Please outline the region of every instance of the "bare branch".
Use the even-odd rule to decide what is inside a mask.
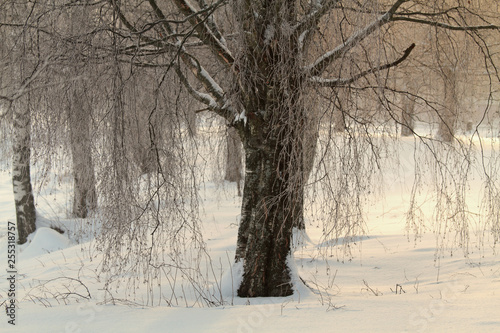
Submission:
[[[327,12],[338,4],[339,0],[330,0],[320,6],[313,7],[310,12],[295,28],[295,34],[297,38],[304,33],[314,27],[318,24],[320,20]]]
[[[176,65],[174,68],[181,81],[188,90],[189,93],[198,101],[207,105],[209,110],[213,110],[218,108],[218,106],[213,97],[205,93],[200,92],[193,88],[191,84],[189,82],[187,78],[182,71],[179,65]]]
[[[178,66],[175,66],[176,72],[179,76],[182,82],[186,87],[192,96],[199,101],[207,105],[208,109],[215,112],[229,121],[233,120],[236,114],[236,113],[230,106],[222,89],[213,79],[210,75],[203,67],[196,58],[182,50],[180,56],[184,63],[190,70],[196,78],[202,84],[209,94],[203,93],[196,90],[189,84],[189,82]]]
[[[174,0],[174,2],[179,9],[186,17],[190,17],[189,21],[202,40],[210,49],[220,62],[229,67],[233,65],[235,59],[223,41],[216,37],[218,35],[222,35],[218,32],[214,32],[211,30],[215,28],[215,24],[208,26],[210,25],[206,22],[209,16],[204,19],[200,19],[197,14],[197,11],[185,0]],[[217,8],[225,0],[221,0],[212,7]]]
[[[319,57],[315,62],[307,67],[306,69],[312,77],[319,75],[334,61],[357,45],[363,40],[384,25],[392,20],[394,14],[401,5],[410,0],[398,0],[386,13],[380,16],[374,21],[361,30],[352,35],[343,43],[332,50],[327,52]]]
[[[207,105],[210,110],[214,111],[223,117],[229,120],[233,119],[235,114],[227,105],[224,91],[221,88],[195,57],[186,52],[184,44],[190,33],[183,38],[177,37],[177,43],[174,45],[142,36],[136,28],[127,21],[126,17],[122,14],[117,3],[111,0],[120,19],[131,32],[138,34],[140,38],[155,46],[160,46],[158,43],[162,44],[163,48],[173,47],[180,58],[186,66],[193,74],[198,81],[204,86],[208,94],[197,91],[190,85],[188,80],[177,65],[175,67],[177,73],[192,96],[199,101]],[[200,20],[197,16],[198,14],[187,2],[179,0],[176,3],[193,27],[192,32],[197,31],[208,45],[213,47],[212,51],[219,49],[218,56],[223,58],[226,65],[231,65],[234,60],[225,46],[215,36],[205,24],[204,20]],[[149,0],[149,3],[159,20],[162,24],[168,34],[173,32],[169,26],[165,16],[157,5],[155,0]],[[230,62],[226,61],[230,56]],[[217,8],[216,4],[213,8]]]
[[[39,62],[33,70],[31,74],[25,79],[23,81],[20,87],[17,88],[15,92],[12,96],[0,96],[0,100],[5,100],[9,102],[13,102],[21,97],[28,92],[28,88],[33,81],[36,80],[39,75],[45,70],[48,65],[49,61],[49,56],[43,62]]]
[[[396,16],[415,16],[419,15],[422,16],[431,17],[447,15],[452,12],[457,12],[461,9],[463,9],[463,7],[452,7],[442,11],[429,13],[420,11],[404,12],[400,12],[393,14]]]
[[[395,16],[390,20],[394,22],[397,21],[405,21],[434,26],[450,30],[461,31],[468,31],[491,30],[500,30],[500,26],[489,24],[491,25],[468,26],[458,26],[447,24],[442,22],[438,22],[421,19],[406,17],[399,16]]]
[[[219,40],[226,46],[226,42],[219,29],[212,15],[207,16],[207,22],[208,26],[210,29]],[[202,10],[207,10],[213,7],[216,8],[218,4],[214,6],[208,6],[208,5],[205,0],[197,0],[197,1],[199,5]]]
[[[354,77],[342,79],[343,78],[333,79],[326,79],[316,76],[311,78],[310,80],[314,85],[322,87],[331,87],[344,86],[348,85],[369,74],[377,72],[394,67],[398,65],[404,61],[410,54],[416,45],[413,43],[406,49],[402,57],[391,63],[371,68],[356,75]]]

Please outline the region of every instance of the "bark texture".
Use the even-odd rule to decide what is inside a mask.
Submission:
[[[246,121],[238,127],[245,153],[245,181],[242,206],[242,216],[238,234],[236,261],[244,260],[243,280],[237,293],[241,297],[287,296],[293,293],[290,272],[287,260],[291,258],[291,241],[293,228],[303,226],[304,164],[305,128],[308,123],[303,99],[305,78],[301,72],[299,41],[288,29],[296,16],[296,1],[265,1],[260,3],[243,0],[239,13],[239,21],[242,31],[242,56],[238,60],[240,90],[238,95],[246,113]]]
[[[246,169],[242,208],[242,217],[238,235],[236,260],[244,259],[244,277],[237,294],[242,297],[271,296],[285,296],[293,293],[290,272],[287,262],[291,254],[291,240],[293,228],[303,224],[303,175],[300,156],[293,155],[293,142],[289,141],[286,145],[281,144],[279,138],[273,137],[275,133],[263,131],[251,125],[249,131],[254,131],[253,140],[245,140],[245,149]]]
[[[36,213],[30,175],[31,141],[31,121],[29,108],[25,107],[20,107],[14,109],[13,117],[14,129],[12,139],[13,137],[13,171],[12,175],[18,234],[18,243],[23,244],[27,241],[27,237],[36,230]]]

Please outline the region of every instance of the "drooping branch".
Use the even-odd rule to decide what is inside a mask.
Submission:
[[[0,95],[0,100],[4,100],[11,103],[17,100],[24,95],[29,91],[29,87],[37,78],[47,67],[50,59],[48,56],[43,62],[41,61],[38,62],[30,75],[26,78],[25,78],[21,84],[11,96],[4,96]]]
[[[403,55],[400,58],[393,62],[379,66],[371,68],[356,75],[350,78],[325,79],[317,76],[310,78],[310,80],[315,86],[324,87],[332,87],[345,86],[353,83],[361,78],[373,73],[388,69],[396,66],[403,62],[410,54],[416,45],[414,43],[405,50]]]
[[[138,32],[136,28],[133,24],[130,23],[121,10],[121,8],[116,0],[109,0],[109,2],[112,6],[115,14],[117,15],[119,19],[125,26],[130,32],[136,33]]]
[[[397,0],[389,10],[368,25],[364,28],[356,32],[341,44],[332,50],[327,52],[316,59],[313,64],[312,64],[305,68],[312,77],[317,76],[324,72],[329,65],[353,48],[366,38],[385,24],[392,21],[394,13],[400,8],[402,4],[410,0]]]
[[[187,68],[203,86],[207,93],[200,92],[193,88],[182,71],[179,64],[174,64],[174,59],[168,67],[173,65],[183,84],[191,95],[197,100],[207,105],[209,110],[213,111],[230,121],[234,120],[235,114],[230,107],[223,90],[220,86],[193,55],[189,54],[184,46],[185,43],[190,34],[186,34],[183,36],[174,36],[175,44],[161,40],[156,40],[143,36],[127,19],[122,13],[116,1],[110,0],[118,14],[119,18],[130,31],[146,42],[141,46],[148,45],[159,47],[154,52],[167,50],[171,50],[174,56],[173,59],[178,57]],[[192,7],[188,5],[189,14],[187,11],[183,12],[188,20],[193,26],[192,32],[205,33],[211,32],[209,37],[215,37],[210,30],[198,29],[205,26],[205,22],[198,19],[197,14]],[[148,0],[149,4],[167,34],[171,38],[174,31],[170,26],[166,17],[157,5],[155,0]],[[140,52],[143,47],[136,47],[136,52]],[[219,46],[221,45],[226,49],[218,39]],[[129,52],[133,51],[133,47]]]

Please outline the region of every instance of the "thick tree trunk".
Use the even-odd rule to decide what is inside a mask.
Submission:
[[[314,125],[307,117],[305,96],[306,82],[302,69],[299,37],[289,33],[298,12],[296,1],[262,1],[243,1],[237,13],[241,31],[241,55],[238,59],[238,96],[245,110],[246,120],[236,124],[245,152],[245,182],[242,201],[242,211],[236,253],[236,261],[243,261],[243,278],[238,290],[239,297],[287,296],[293,293],[290,269],[287,262],[291,257],[293,228],[304,228],[303,208],[305,175],[310,171],[304,168],[306,147],[314,148],[315,142],[306,140],[309,125]]]
[[[304,129],[297,126],[296,120],[290,118],[303,116],[304,110],[299,107],[288,111],[284,114],[279,112],[268,112],[279,119],[269,121],[266,126],[263,122],[249,120],[249,124],[244,130],[243,142],[245,153],[245,181],[242,206],[242,217],[238,234],[236,261],[244,260],[243,280],[237,293],[241,297],[287,296],[293,293],[290,272],[287,261],[291,256],[292,232],[294,228],[304,228],[303,213],[304,182],[303,157],[304,147],[303,143]],[[259,116],[253,115],[257,120]]]
[[[23,244],[27,241],[27,237],[36,230],[36,213],[30,175],[31,139],[31,121],[29,108],[26,106],[14,109],[13,120],[14,125],[13,138],[13,171],[12,175],[18,234],[18,243]]]
[[[291,254],[291,240],[293,227],[298,227],[303,218],[303,186],[299,183],[290,179],[288,161],[279,155],[282,147],[270,145],[262,149],[246,146],[246,174],[243,198],[242,219],[238,235],[237,260],[244,259],[244,277],[237,294],[242,297],[271,296],[285,296],[293,293],[290,272],[287,262]]]
[[[73,164],[74,185],[73,216],[81,218],[86,218],[89,212],[96,209],[97,203],[97,199],[94,169],[91,152],[91,141],[89,129],[90,116],[88,108],[85,104],[83,93],[75,90],[72,97],[72,102],[68,111],[68,119],[70,131],[70,141]]]
[[[95,210],[97,206],[97,199],[94,169],[91,152],[90,122],[91,106],[86,97],[85,92],[85,79],[79,79],[74,82],[69,93],[69,106],[67,110],[73,168],[74,186],[74,191],[72,215],[81,218],[86,218],[89,212]],[[69,30],[71,35],[89,27],[90,8],[84,4],[70,12]],[[82,76],[84,69],[78,69],[75,67],[72,71],[74,78]],[[84,43],[75,44],[75,57],[80,52],[84,52],[82,48]]]

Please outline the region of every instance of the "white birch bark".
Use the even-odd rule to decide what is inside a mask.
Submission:
[[[18,244],[26,243],[28,235],[36,230],[36,213],[30,175],[31,139],[31,121],[29,108],[23,104],[23,106],[15,107],[13,113],[13,132],[12,137],[13,147],[12,166],[13,170],[12,175],[18,234]]]

